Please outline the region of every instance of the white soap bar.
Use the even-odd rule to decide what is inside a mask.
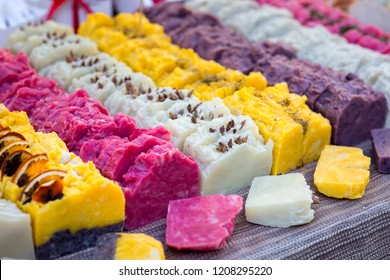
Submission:
[[[33,67],[38,71],[45,67],[58,61],[65,60],[68,55],[72,52],[75,56],[88,55],[97,55],[99,52],[95,43],[90,40],[77,35],[70,35],[61,40],[51,41],[35,47],[31,52],[30,56],[30,60]]]
[[[258,177],[253,180],[246,202],[245,207],[246,219],[250,222],[262,225],[283,228],[308,223],[312,221],[314,217],[314,210],[310,208],[313,202],[311,189],[307,184],[303,175],[299,173],[291,173],[289,174],[274,176],[268,176]]]
[[[34,249],[30,217],[29,215],[24,213],[13,203],[4,199],[0,199],[0,258],[29,259],[35,259]]]
[[[24,26],[13,32],[8,36],[4,46],[5,47],[15,54],[23,50],[29,49],[30,44],[26,43],[30,39],[28,38],[34,37],[31,42],[33,45],[33,41],[41,43],[43,39],[37,41],[35,36],[40,36],[45,35],[49,32],[56,32],[59,34],[65,33],[66,34],[72,34],[73,32],[72,28],[69,26],[59,24],[53,21],[48,21],[43,24],[35,24]]]
[[[101,53],[95,56],[81,57],[72,57],[69,55],[64,61],[60,61],[54,64],[48,66],[42,69],[39,74],[54,80],[58,82],[60,86],[66,90],[69,90],[72,83],[74,81],[76,85],[75,86],[79,83],[78,79],[84,76],[89,74],[93,74],[97,72],[101,72],[108,71],[116,67],[118,63],[117,63],[115,59],[104,53]],[[88,81],[90,82],[94,81],[94,79]],[[75,89],[79,89],[79,87]]]
[[[201,178],[201,191],[202,195],[216,194],[228,194],[249,185],[256,176],[269,175],[272,163],[272,149],[273,145],[272,141],[268,141],[267,145],[264,145],[263,138],[258,134],[258,129],[253,120],[248,117],[242,116],[228,116],[217,118],[200,127],[184,141],[183,152],[188,155],[194,157],[197,161],[199,166]]]

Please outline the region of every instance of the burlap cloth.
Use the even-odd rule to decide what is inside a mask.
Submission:
[[[207,252],[199,252],[179,251],[168,248],[165,244],[165,220],[161,220],[133,232],[142,232],[150,235],[163,242],[167,259],[201,260],[210,259],[348,259],[390,259],[390,175],[379,174],[372,159],[370,180],[363,198],[356,200],[344,200],[332,199],[318,193],[313,183],[313,179],[316,163],[312,163],[294,172],[302,172],[312,189],[319,198],[319,202],[312,206],[315,211],[315,218],[310,224],[283,229],[267,227],[253,224],[246,222],[244,210],[237,216],[235,229],[224,249]],[[65,257],[65,259],[96,259],[100,255],[96,248],[91,248]],[[360,146],[364,151],[365,155],[372,157],[371,142],[367,142]],[[237,192],[246,199],[249,187]]]

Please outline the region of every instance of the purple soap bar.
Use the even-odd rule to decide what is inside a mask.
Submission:
[[[373,144],[375,162],[380,173],[390,173],[390,128],[386,128],[384,129],[375,129],[371,130],[371,136]]]

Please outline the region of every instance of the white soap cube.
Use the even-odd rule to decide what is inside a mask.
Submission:
[[[183,152],[188,155],[194,157],[197,161],[199,166],[201,178],[201,191],[202,195],[215,194],[225,194],[236,191],[250,184],[255,177],[269,174],[272,163],[272,152],[273,144],[270,140],[265,146],[262,137],[258,134],[258,129],[253,120],[248,117],[242,116],[228,116],[217,118],[200,127],[184,141]]]
[[[13,203],[4,199],[0,199],[0,258],[27,259],[35,259],[34,248],[31,225],[30,217],[28,214],[24,213]]]
[[[312,192],[307,184],[303,175],[299,173],[284,174],[286,175],[257,177],[253,181],[246,201],[245,208],[246,217],[247,221],[257,224],[275,227],[282,227],[282,228],[309,223],[314,219],[314,210],[310,208],[313,201],[312,196]]]

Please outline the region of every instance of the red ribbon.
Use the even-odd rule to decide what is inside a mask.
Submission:
[[[72,7],[73,25],[75,33],[77,32],[79,25],[79,14],[78,12],[80,5],[87,14],[93,13],[92,9],[89,6],[84,0],[73,0]],[[52,19],[54,14],[66,1],[67,0],[53,0],[53,1],[49,9],[48,13],[46,17],[46,21]]]

